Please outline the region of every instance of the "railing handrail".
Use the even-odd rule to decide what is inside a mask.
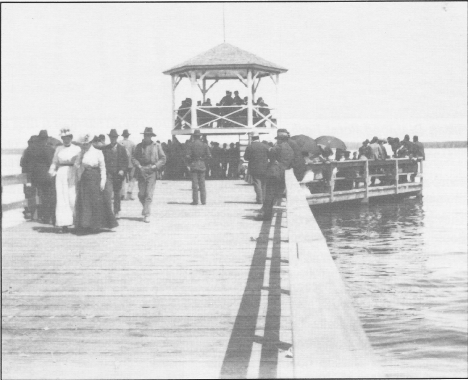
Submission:
[[[345,289],[343,282],[330,254],[324,237],[309,207],[305,196],[291,170],[287,170],[286,175],[287,201],[287,214],[289,238],[289,274],[291,289],[291,313],[293,332],[293,356],[295,377],[371,377],[376,378],[383,377],[382,370],[377,362],[369,342]]]
[[[19,173],[21,174],[6,175],[1,177],[1,186],[7,186],[11,185],[24,184],[28,182],[28,178],[27,173]]]

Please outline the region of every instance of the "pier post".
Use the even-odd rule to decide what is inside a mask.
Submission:
[[[364,163],[364,168],[365,186],[365,196],[361,201],[361,203],[366,204],[370,203],[369,202],[369,165],[368,160],[365,160]]]
[[[419,175],[421,187],[421,189],[418,193],[418,197],[422,197],[423,195],[423,158],[420,158],[420,170]]]
[[[398,160],[399,159],[395,158],[395,194],[398,194],[399,176],[398,169]]]
[[[334,202],[334,195],[333,190],[334,192],[334,187],[335,179],[333,175],[333,170],[332,166],[333,166],[330,162],[331,172],[332,174],[330,178],[330,203]]]

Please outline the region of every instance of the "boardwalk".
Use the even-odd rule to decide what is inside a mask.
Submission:
[[[3,230],[3,310],[3,378],[146,378],[293,377],[293,362],[286,354],[292,342],[290,310],[287,221],[285,209],[278,207],[272,222],[258,222],[253,220],[256,208],[253,189],[242,181],[208,181],[208,206],[191,206],[190,182],[159,181],[156,187],[151,224],[142,223],[140,202],[124,202],[119,226],[115,231],[85,236],[57,234],[53,227],[31,222]]]

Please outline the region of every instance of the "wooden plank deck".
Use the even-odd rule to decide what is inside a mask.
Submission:
[[[141,206],[137,200],[122,203],[120,226],[113,231],[92,235],[57,234],[53,227],[31,222],[3,230],[2,255],[3,378],[184,378],[293,377],[292,359],[286,355],[292,341],[290,311],[287,221],[285,211],[278,207],[272,222],[258,222],[253,220],[257,207],[252,187],[241,181],[208,181],[208,206],[191,206],[190,182],[158,181],[153,204],[153,216],[150,224],[142,223]]]

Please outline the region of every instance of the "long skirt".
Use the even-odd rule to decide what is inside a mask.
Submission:
[[[62,166],[58,168],[55,185],[56,187],[56,226],[70,226],[74,224],[75,203],[76,197],[76,189],[75,184],[76,170],[74,166]]]
[[[113,228],[119,225],[118,224],[113,213],[111,204],[105,201],[103,194],[100,188],[100,183],[101,177],[99,168],[86,168],[81,176],[78,186],[76,208],[76,221],[75,225],[77,228],[88,229]]]

